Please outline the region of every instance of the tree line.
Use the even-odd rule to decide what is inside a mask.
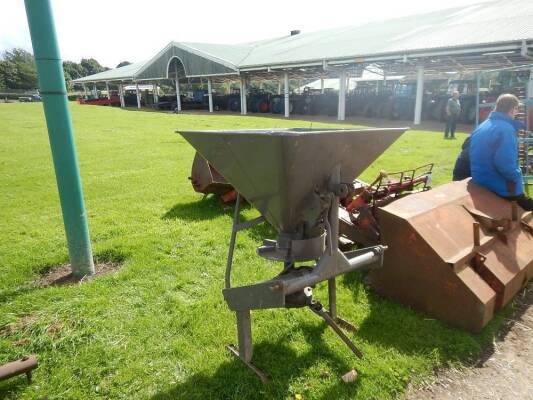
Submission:
[[[38,85],[37,73],[33,54],[21,48],[13,48],[2,53],[0,57],[0,89],[36,89]],[[63,62],[63,67],[66,85],[68,89],[72,89],[73,85],[72,81],[85,76],[111,69],[101,65],[95,58],[82,58],[80,62],[66,61]],[[127,61],[123,61],[116,67],[120,67],[131,63]]]

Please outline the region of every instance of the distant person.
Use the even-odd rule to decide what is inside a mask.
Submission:
[[[447,101],[446,110],[446,125],[444,134],[444,138],[455,139],[455,135],[456,125],[458,119],[461,112],[461,105],[459,99],[459,91],[454,91],[451,98]]]
[[[517,97],[511,94],[503,94],[498,97],[495,109],[484,122],[475,129],[471,135],[469,156],[473,182],[505,198],[516,202],[526,211],[533,211],[533,200],[524,194],[522,173],[518,163],[518,143],[517,130],[522,129],[524,124],[514,120],[519,108],[519,101]]]
[[[469,149],[470,141],[471,137],[469,136],[463,143],[460,154],[457,158],[453,171],[453,180],[458,181],[463,180],[471,176],[470,160],[469,153]]]

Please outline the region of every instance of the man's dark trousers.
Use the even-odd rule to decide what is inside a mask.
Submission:
[[[447,117],[447,121],[444,136],[444,138],[455,138],[456,123],[457,121],[458,115],[450,115],[448,116]]]

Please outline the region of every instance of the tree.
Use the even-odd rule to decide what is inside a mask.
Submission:
[[[108,68],[106,68],[100,65],[97,60],[96,60],[92,58],[86,59],[82,58],[80,64],[84,71],[83,76],[86,76],[94,74],[108,70]]]
[[[2,82],[5,87],[15,89],[33,89],[37,87],[37,74],[33,55],[25,50],[20,48],[15,48],[10,51],[6,51],[2,54],[2,58],[0,61],[0,82]]]
[[[85,73],[83,67],[79,64],[75,62],[69,61],[64,61],[63,64],[64,75],[67,88],[72,88],[72,81],[79,78],[83,77]]]
[[[128,61],[123,61],[119,63],[116,67],[117,68],[123,67],[124,66],[131,65],[132,63]]]
[[[34,89],[38,87],[38,82],[36,68],[33,55],[25,50],[19,48],[15,48],[4,52],[0,57],[0,87],[12,89]],[[80,63],[69,61],[64,61],[63,64],[64,75],[67,88],[71,88],[73,80],[110,69],[99,64],[97,60],[90,58],[88,59],[82,59]]]

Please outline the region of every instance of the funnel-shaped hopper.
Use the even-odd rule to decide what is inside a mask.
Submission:
[[[303,222],[319,216],[320,212],[316,207],[314,189],[324,190],[335,167],[340,166],[341,182],[351,182],[360,174],[380,155],[408,128],[391,128],[386,129],[297,129],[214,131],[178,131],[181,135],[231,183],[279,232],[290,233],[298,232]]]

